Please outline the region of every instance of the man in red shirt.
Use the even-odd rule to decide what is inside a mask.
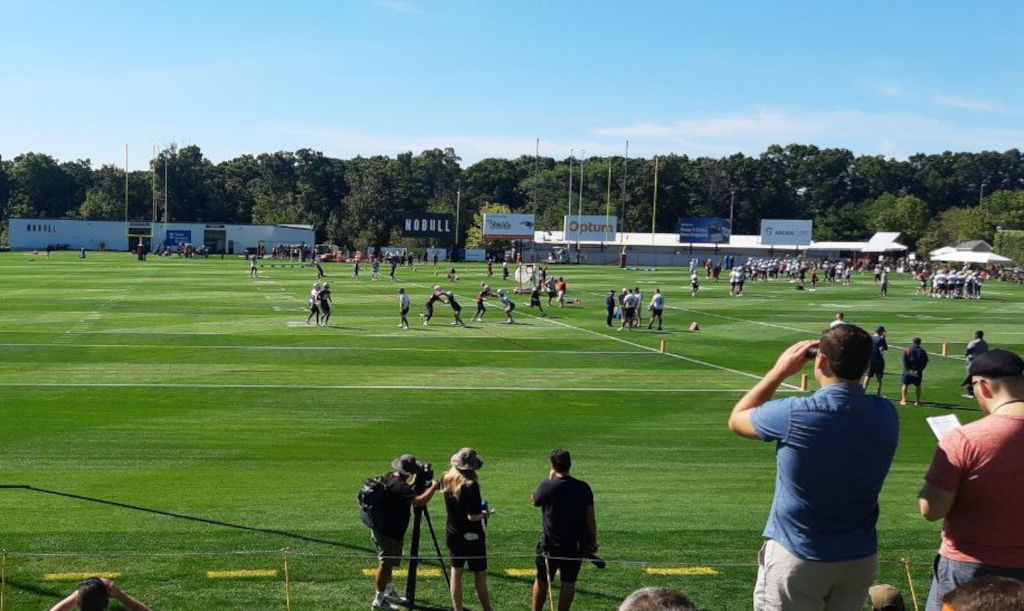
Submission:
[[[919,496],[920,512],[929,521],[944,519],[941,540],[926,611],[941,611],[943,596],[960,585],[982,576],[994,575],[1024,580],[1024,522],[1019,519],[1024,513],[1024,360],[1014,353],[1003,350],[992,350],[972,359],[964,385],[972,386],[984,417],[947,433],[940,441]]]

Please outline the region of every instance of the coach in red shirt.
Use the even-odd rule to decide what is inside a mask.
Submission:
[[[941,611],[943,595],[980,576],[997,575],[1024,580],[1024,470],[1024,361],[1016,354],[1003,350],[992,350],[972,360],[964,385],[970,384],[985,417],[947,433],[940,441],[919,496],[921,514],[929,521],[944,519],[941,544],[935,564],[935,571],[927,604],[927,611]]]

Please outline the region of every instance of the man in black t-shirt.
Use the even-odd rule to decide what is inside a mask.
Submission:
[[[551,467],[548,478],[539,485],[532,498],[533,505],[542,509],[543,538],[538,545],[538,555],[535,562],[537,570],[532,597],[532,611],[542,611],[551,581],[557,572],[562,576],[558,604],[559,611],[566,611],[571,607],[575,593],[575,583],[585,555],[596,553],[598,546],[593,494],[588,483],[568,475],[571,468],[571,457],[569,451],[562,449],[554,449],[550,456]]]
[[[379,562],[375,577],[376,592],[371,604],[371,608],[384,609],[398,609],[393,605],[404,601],[396,592],[391,584],[393,568],[401,565],[401,560],[404,538],[410,519],[410,510],[413,506],[425,507],[439,488],[439,482],[431,482],[424,492],[417,495],[408,480],[421,472],[421,466],[413,455],[405,454],[392,461],[391,465],[394,471],[386,477],[386,490],[382,510],[382,527],[378,529],[371,529],[371,537],[377,550]]]

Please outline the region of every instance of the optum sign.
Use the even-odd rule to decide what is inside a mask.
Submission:
[[[617,216],[587,215],[570,215],[564,217],[563,223],[564,239],[568,242],[584,241],[611,242],[617,240]]]

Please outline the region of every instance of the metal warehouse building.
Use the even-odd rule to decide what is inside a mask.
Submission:
[[[9,222],[9,241],[11,250],[42,250],[50,246],[57,248],[126,251],[137,246],[140,240],[149,248],[161,248],[165,245],[172,249],[184,244],[203,245],[212,253],[240,254],[257,247],[261,242],[268,249],[277,244],[314,245],[314,233],[311,225],[252,225],[201,223],[161,223],[60,219],[11,218]]]

